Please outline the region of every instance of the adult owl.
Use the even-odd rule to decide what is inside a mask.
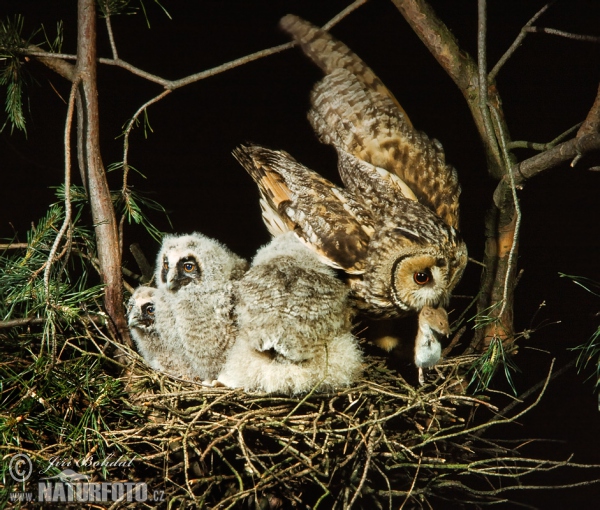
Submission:
[[[351,309],[348,298],[348,290],[331,269],[321,263],[312,251],[306,248],[292,232],[277,237],[256,253],[251,267],[240,281],[236,291],[238,295],[236,309],[238,336],[218,380],[228,386],[269,393],[298,394],[313,390],[326,391],[351,384],[361,374],[362,356],[356,339],[351,332]]]
[[[175,317],[175,328],[181,342],[182,349],[192,367],[193,377],[205,381],[215,380],[220,371],[237,333],[234,317],[234,289],[236,282],[247,270],[247,262],[218,242],[199,233],[188,235],[169,235],[165,237],[157,259],[156,280],[158,288],[164,290]]]
[[[460,191],[456,171],[446,163],[441,145],[415,129],[394,97],[360,58],[326,32],[295,16],[289,15],[281,19],[281,26],[296,39],[306,54],[324,70],[325,76],[313,89],[308,117],[320,140],[334,146],[338,154],[338,167],[344,186],[340,188],[304,166],[284,151],[275,151],[255,145],[240,146],[233,153],[259,186],[264,221],[273,236],[292,230],[326,265],[345,270],[357,307],[376,318],[392,318],[419,311],[425,306],[435,307],[447,305],[452,290],[460,279],[467,261],[467,249],[458,232],[458,198]]]

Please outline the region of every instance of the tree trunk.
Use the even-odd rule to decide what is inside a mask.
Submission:
[[[81,79],[80,89],[82,110],[79,114],[83,121],[78,126],[82,130],[77,139],[81,141],[78,151],[85,166],[83,173],[87,178],[87,186],[95,231],[98,256],[102,279],[105,286],[105,307],[109,320],[109,328],[127,344],[131,343],[124,314],[121,267],[121,255],[119,247],[119,235],[115,213],[101,157],[99,138],[99,116],[96,65],[96,6],[94,0],[78,0],[78,25],[76,73]]]

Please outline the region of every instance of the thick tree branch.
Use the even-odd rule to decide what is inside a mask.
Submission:
[[[597,94],[594,102],[592,106],[578,132],[576,137],[581,138],[587,135],[596,135],[600,133],[600,85],[599,85]]]
[[[38,61],[61,76],[72,82],[75,80],[76,73],[76,69],[74,65],[61,58],[57,58],[56,54],[46,51],[36,45],[30,44],[21,52],[25,55],[34,57]]]
[[[78,0],[78,58],[76,66],[77,74],[81,79],[81,96],[83,107],[83,123],[84,143],[82,148],[88,182],[88,189],[96,236],[98,256],[105,288],[105,305],[107,313],[110,318],[113,331],[127,343],[131,344],[124,315],[121,270],[121,254],[119,248],[119,237],[115,214],[101,157],[99,138],[99,113],[96,68],[96,6],[94,0]]]
[[[600,150],[600,133],[596,133],[574,138],[558,145],[553,148],[532,157],[519,163],[513,167],[512,173],[516,185],[520,186],[527,180],[542,172],[556,167],[581,155]],[[494,193],[494,202],[499,205],[505,200],[506,194],[510,192],[510,179],[507,174],[499,183]]]
[[[485,119],[480,107],[480,98],[478,72],[478,67],[475,61],[465,52],[461,50],[455,37],[441,20],[437,16],[433,10],[425,0],[391,0],[425,45],[456,84],[466,100],[484,145],[486,151],[490,173],[498,179],[503,175],[502,159],[498,145],[495,139],[488,136]],[[495,105],[499,108],[501,104],[494,83],[488,80],[488,102]]]

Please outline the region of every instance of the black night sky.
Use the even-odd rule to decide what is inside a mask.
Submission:
[[[337,182],[335,151],[319,143],[306,119],[311,87],[320,77],[320,71],[296,48],[248,64],[178,89],[148,110],[152,130],[145,139],[142,127],[131,136],[130,163],[147,177],[131,173],[130,182],[136,190],[148,192],[168,210],[172,228],[161,213],[150,212],[151,220],[163,231],[185,232],[198,231],[222,241],[239,254],[249,258],[270,237],[261,220],[256,186],[230,153],[237,144],[249,141],[288,151],[302,163]],[[600,300],[560,276],[558,272],[600,280],[600,173],[585,170],[600,163],[599,155],[585,157],[574,169],[565,164],[531,180],[520,193],[523,220],[518,265],[524,271],[516,292],[516,330],[541,328],[522,344],[516,362],[522,370],[513,377],[521,392],[544,377],[554,356],[559,368],[577,355],[567,349],[585,342],[599,324]],[[487,175],[483,150],[464,98],[389,0],[371,0],[334,27],[331,32],[364,59],[400,101],[415,126],[443,143],[447,160],[457,168],[463,190],[461,198],[462,231],[473,259],[483,259],[484,219],[496,183]],[[117,17],[112,22],[120,57],[137,67],[169,79],[181,78],[289,40],[277,27],[279,18],[291,11],[321,26],[349,4],[349,0],[216,0],[204,1],[162,0],[172,20],[151,0],[145,0],[151,29],[141,14]],[[497,78],[512,139],[546,143],[582,120],[594,101],[600,80],[600,45],[543,34],[530,34]],[[70,83],[33,61],[27,65],[34,80],[27,88],[28,102],[27,137],[6,127],[0,135],[0,237],[25,241],[26,231],[56,199],[51,188],[63,182],[63,134]],[[541,452],[561,461],[574,451],[574,462],[600,462],[600,414],[589,371],[579,374],[574,369],[552,383],[542,403],[513,427],[494,429],[497,436],[553,438],[562,441],[544,446]],[[161,87],[115,67],[99,66],[102,150],[105,166],[122,159],[122,127],[141,105],[161,92]],[[58,20],[64,20],[64,53],[76,52],[76,2],[60,0],[3,0],[0,15],[25,14],[25,35],[43,24],[52,38]],[[490,0],[488,10],[489,63],[493,65],[514,40],[523,25],[547,2],[540,0]],[[600,3],[596,0],[557,1],[537,24],[580,34],[600,35]],[[476,55],[477,2],[433,0],[429,1],[469,54]],[[553,508],[596,508],[591,489],[551,492]],[[151,259],[159,247],[140,227],[126,227],[124,245],[138,242]],[[481,270],[471,263],[455,294],[476,294]],[[536,492],[510,495],[539,508],[549,508],[546,496]],[[99,56],[111,57],[106,30],[99,20]],[[570,482],[551,473],[536,482],[559,484]],[[112,172],[108,178],[112,189],[121,187],[122,173]],[[126,248],[123,262],[134,271],[136,265]],[[515,152],[521,160],[535,153],[522,149]],[[455,307],[463,308],[465,300],[454,300]],[[81,183],[75,166],[73,182]]]

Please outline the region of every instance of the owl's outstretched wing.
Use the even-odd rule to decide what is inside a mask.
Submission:
[[[328,33],[293,15],[286,15],[280,22],[283,29],[290,33],[300,44],[303,50],[325,73],[325,77],[315,85],[311,95],[312,107],[308,115],[310,122],[321,140],[349,153],[364,161],[394,174],[404,182],[420,202],[432,210],[450,226],[458,228],[458,199],[460,188],[455,169],[446,164],[443,150],[439,142],[414,129],[407,115],[393,95],[366,64],[343,43],[335,39]]]
[[[233,155],[247,171],[259,187],[264,221],[272,235],[276,236],[287,231],[293,231],[303,243],[316,253],[324,263],[332,267],[342,269],[351,274],[359,274],[364,271],[364,261],[373,228],[369,211],[351,197],[348,193],[301,164],[284,151],[275,151],[255,145],[240,146],[233,151]]]

